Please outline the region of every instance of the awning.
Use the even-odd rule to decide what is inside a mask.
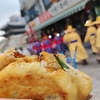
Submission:
[[[81,2],[72,7],[71,7],[65,11],[52,18],[41,24],[35,27],[34,28],[35,31],[41,30],[42,29],[58,21],[71,15],[79,11],[80,11],[85,8],[85,4],[90,0],[82,0]]]

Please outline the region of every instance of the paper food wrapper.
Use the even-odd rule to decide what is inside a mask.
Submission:
[[[34,100],[32,99],[16,99],[4,98],[0,98],[0,100]],[[93,96],[94,95],[90,95],[84,100],[92,100]]]
[[[94,95],[90,95],[84,100],[92,100],[93,96]]]

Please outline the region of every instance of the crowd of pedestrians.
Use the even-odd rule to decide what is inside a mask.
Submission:
[[[42,51],[45,51],[51,53],[59,53],[57,52],[62,53],[64,54],[66,50],[66,45],[63,40],[63,38],[60,33],[59,34],[56,30],[54,33],[54,37],[53,40],[51,35],[47,36],[44,32],[44,34],[41,40],[36,40],[32,42],[30,41],[28,41],[28,44],[27,49],[32,53],[30,54],[35,54],[40,55],[38,54]]]
[[[73,25],[68,25],[66,30],[64,36],[63,36],[59,33],[56,31],[54,31],[54,38],[52,39],[51,35],[47,36],[45,32],[41,40],[36,40],[33,42],[28,41],[28,45],[27,49],[32,53],[30,54],[35,54],[40,55],[38,54],[42,51],[45,51],[51,53],[59,53],[57,52],[64,54],[65,54],[67,48],[67,46],[70,52],[70,54],[72,58],[74,57],[74,53],[77,46],[77,50],[76,61],[78,62],[82,62],[83,66],[84,65],[88,64],[87,59],[88,59],[88,55],[86,49],[84,47],[80,37],[77,30],[76,29],[71,26]],[[92,20],[88,19],[84,25],[84,27],[87,27],[87,30],[86,35],[84,41],[84,42],[88,42],[89,40],[93,53],[94,54],[95,54],[99,55],[97,59],[97,62],[100,63],[100,56],[99,58],[100,54],[100,17],[99,15],[96,19],[96,21],[92,22]]]

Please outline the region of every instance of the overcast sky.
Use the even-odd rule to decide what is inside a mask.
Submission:
[[[3,26],[9,21],[9,17],[16,14],[20,14],[20,5],[19,0],[0,0],[0,28]]]

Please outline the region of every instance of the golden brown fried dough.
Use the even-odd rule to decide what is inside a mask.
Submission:
[[[90,77],[84,73],[79,71],[79,70],[74,69],[73,67],[66,63],[69,67],[71,69],[68,69],[62,70],[60,65],[57,62],[53,55],[45,52],[41,52],[42,56],[39,57],[35,55],[31,56],[24,56],[18,53],[15,53],[12,51],[9,53],[4,53],[2,57],[5,60],[5,55],[9,55],[9,56],[7,56],[6,62],[10,62],[6,64],[3,64],[2,70],[0,72],[0,98],[5,98],[24,99],[43,100],[85,100],[88,95],[89,95],[92,88],[92,81]],[[56,54],[65,62],[66,62],[66,58],[65,56],[61,54]],[[15,60],[11,61],[8,59],[12,58]],[[17,54],[16,56],[14,55]],[[12,56],[13,54],[13,58]],[[5,63],[4,61],[3,63]],[[10,55],[9,54],[12,54]]]

